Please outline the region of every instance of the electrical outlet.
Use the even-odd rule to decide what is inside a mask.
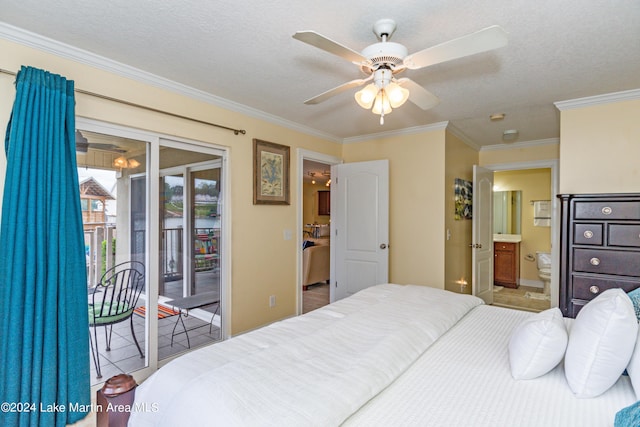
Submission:
[[[271,295],[269,298],[269,307],[275,307],[276,303],[276,297],[275,295]]]

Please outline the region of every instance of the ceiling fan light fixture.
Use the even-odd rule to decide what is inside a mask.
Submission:
[[[388,97],[391,107],[396,108],[401,106],[408,100],[409,96],[409,90],[403,88],[397,84],[392,82],[384,89]]]
[[[371,83],[355,93],[355,100],[362,108],[367,109],[371,108],[375,100],[379,90],[375,84]]]
[[[383,115],[388,114],[393,111],[390,103],[389,98],[384,89],[383,89],[378,92],[372,109],[372,113],[377,114]]]
[[[137,168],[140,164],[137,160],[133,159],[128,159],[123,156],[121,156],[113,160],[113,166],[121,169],[130,168]]]
[[[113,166],[120,168],[126,168],[128,163],[126,158],[121,156],[113,160]]]

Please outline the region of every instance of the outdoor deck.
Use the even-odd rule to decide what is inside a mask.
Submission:
[[[106,352],[104,328],[98,327],[99,351],[102,375],[102,379],[97,379],[95,367],[92,358],[90,362],[91,374],[91,385],[97,384],[118,373],[130,373],[145,367],[145,359],[141,358],[131,335],[129,320],[113,326],[111,345],[111,350]],[[189,311],[189,315],[183,318],[186,327],[189,331],[189,341],[192,349],[221,340],[221,332],[215,321],[210,334],[208,325],[216,306],[214,305],[206,308]],[[177,316],[171,316],[158,320],[158,345],[159,361],[188,350],[187,337],[183,332],[181,323],[176,329],[176,333],[171,346],[172,332],[177,320]],[[196,286],[197,292],[207,292],[214,291],[219,293],[219,276],[217,272],[211,271],[197,272],[198,278],[197,283],[206,283],[206,286]],[[133,318],[136,337],[143,351],[146,345],[145,328],[145,319],[134,313]],[[165,298],[170,299],[182,297],[182,280],[165,283]],[[145,305],[142,296],[138,305]],[[191,329],[199,326],[204,326],[196,329]]]

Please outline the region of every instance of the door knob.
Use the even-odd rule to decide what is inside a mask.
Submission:
[[[387,245],[383,243],[381,244],[380,245],[380,249],[386,249],[387,247]]]
[[[482,244],[469,244],[469,247],[474,248],[482,248]]]

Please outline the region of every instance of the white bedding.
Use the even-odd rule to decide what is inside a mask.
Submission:
[[[550,373],[536,379],[516,381],[511,377],[507,346],[513,328],[532,313],[482,305],[475,308],[437,342],[391,385],[346,421],[345,426],[489,426],[493,427],[508,426],[559,426],[612,426],[616,411],[637,401],[628,377],[624,376],[609,390],[597,398],[579,399],[574,397],[567,384],[561,364]],[[569,328],[573,319],[566,319]]]
[[[422,286],[389,285],[376,286],[303,316],[295,317],[193,352],[172,361],[140,385],[136,391],[136,408],[145,404],[154,411],[132,413],[129,426],[174,425],[321,426],[337,426],[364,404],[388,386],[443,334],[458,322],[468,311],[482,303],[479,299]]]

